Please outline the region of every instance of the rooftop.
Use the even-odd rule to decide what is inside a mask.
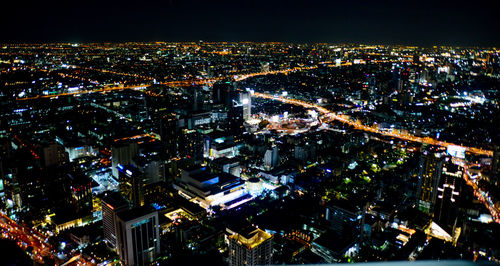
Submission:
[[[134,220],[135,219],[152,213],[157,211],[151,206],[143,206],[137,208],[126,210],[118,213],[117,215],[121,220],[126,221]]]
[[[265,241],[270,239],[274,236],[260,229],[253,227],[246,227],[239,231],[239,233],[234,234],[230,236],[230,238],[237,241],[240,245],[244,245],[250,249],[254,248],[258,246]]]

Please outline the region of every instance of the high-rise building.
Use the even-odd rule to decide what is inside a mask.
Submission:
[[[179,131],[178,123],[179,119],[178,119],[176,114],[168,114],[163,116],[160,120],[160,134],[161,140],[164,146],[164,154],[163,154],[166,159],[172,159],[178,156],[179,146],[178,148],[179,136],[180,136]]]
[[[133,161],[135,166],[145,175],[146,185],[157,183],[165,180],[165,165],[163,160],[161,160],[159,156],[137,156]]]
[[[362,215],[362,211],[354,205],[349,204],[349,202],[342,203],[341,201],[336,204],[327,204],[325,212],[325,220],[329,222],[332,229],[338,232],[342,232],[346,228],[357,226],[361,221]]]
[[[233,85],[230,81],[225,81],[221,82],[218,82],[213,85],[212,89],[212,100],[214,104],[221,104],[227,107],[231,106],[231,96],[230,96],[234,86]]]
[[[42,154],[45,167],[52,166],[59,166],[69,162],[69,156],[67,152],[65,150],[63,146],[57,143],[50,143],[52,144],[45,145],[43,148],[43,152]]]
[[[306,143],[305,144],[299,145],[300,144],[295,145],[294,152],[294,157],[299,160],[302,161],[304,161],[313,160],[316,154],[315,155],[316,150],[314,144]]]
[[[155,209],[149,206],[145,206],[143,207],[137,208],[120,212],[116,216],[117,248],[121,263],[126,266],[139,265],[149,265],[155,260],[160,252],[159,218],[158,213]]]
[[[419,210],[431,214],[434,209],[438,191],[437,188],[439,184],[441,176],[443,160],[443,154],[425,150],[420,160],[419,168],[418,181],[417,202]]]
[[[119,190],[122,195],[127,199],[134,208],[139,207],[144,205],[144,190],[147,183],[147,179],[144,174],[144,173],[131,164],[127,165],[123,165],[119,164],[117,167],[119,172],[119,179],[118,177],[119,185]]]
[[[245,129],[244,128],[243,106],[241,105],[236,105],[238,106],[233,106],[229,109],[228,114],[228,129],[230,133],[234,136],[235,140],[239,140],[241,136]]]
[[[90,213],[93,207],[92,204],[92,183],[90,178],[86,175],[78,171],[76,171],[71,173],[67,173],[67,178],[64,183],[65,183],[69,186],[71,195],[70,200],[71,203],[77,213]]]
[[[118,212],[126,210],[129,208],[129,204],[117,191],[105,196],[102,200],[102,215],[103,225],[104,239],[109,246],[116,248],[117,244],[116,229],[115,225],[116,221],[116,216]]]
[[[243,92],[239,93],[239,103],[242,105],[243,117],[244,120],[249,120],[251,117],[251,94],[248,92]]]
[[[448,156],[443,164],[440,184],[437,188],[437,196],[434,213],[434,217],[433,219],[437,224],[452,236],[457,225],[458,216],[459,212],[460,196],[463,184],[463,179],[462,177],[464,169],[460,166],[452,163]]]
[[[118,165],[127,165],[131,163],[133,158],[138,155],[138,147],[137,143],[133,142],[121,142],[123,143],[118,143],[114,145],[111,149],[112,173],[115,178],[119,178]]]
[[[181,140],[179,145],[180,147],[180,155],[184,157],[192,158],[196,162],[200,162],[203,158],[203,139],[200,133],[196,130],[182,129],[182,135]]]
[[[270,169],[271,169],[277,166],[279,161],[278,147],[277,146],[273,146],[273,147],[269,149],[265,152],[264,159],[264,164],[265,168]]]
[[[272,261],[272,242],[273,236],[270,234],[260,229],[253,227],[246,227],[236,232],[229,229],[226,229],[230,235],[228,236],[229,242],[229,266],[235,266],[244,265],[248,266],[253,265],[270,265]]]
[[[198,111],[199,109],[203,109],[203,101],[202,88],[198,86],[190,86],[188,90],[188,94],[191,95],[192,99],[192,108],[190,108],[194,111]]]

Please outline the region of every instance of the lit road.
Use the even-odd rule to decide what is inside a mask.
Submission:
[[[19,225],[14,221],[7,216],[2,212],[0,212],[0,226],[3,230],[2,235],[3,238],[7,238],[13,240],[15,240],[20,247],[25,250],[29,247],[34,247],[31,253],[31,257],[35,262],[43,263],[43,257],[51,257],[55,258],[53,250],[53,247],[46,243],[47,238],[41,234],[37,232],[32,229],[29,229]]]
[[[343,115],[338,115],[334,112],[315,104],[300,100],[256,92],[252,95],[255,97],[279,101],[285,103],[300,106],[311,109],[315,109],[325,116],[324,122],[338,121],[351,126],[358,130],[374,133],[403,140],[445,147],[452,145],[464,148],[470,153],[480,155],[493,156],[493,152],[489,150],[485,150],[480,148],[464,146],[438,140],[428,137],[419,137],[394,129],[390,131],[382,130],[375,126],[362,125],[359,121],[354,121]]]
[[[474,191],[474,194],[478,199],[489,211],[491,215],[494,222],[499,223],[500,223],[500,211],[495,205],[488,192],[486,192],[480,189],[476,183],[479,178],[475,177],[469,172],[469,168],[472,167],[477,166],[479,165],[471,165],[469,166],[465,165],[464,168],[464,172],[463,177],[467,184],[468,185],[472,187]]]
[[[30,247],[34,248],[30,253],[32,259],[38,263],[43,264],[44,257],[48,257],[54,259],[57,265],[64,263],[56,256],[57,250],[48,243],[48,237],[33,229],[22,226],[17,223],[2,212],[0,212],[0,228],[2,231],[2,237],[16,241],[19,247],[26,251]],[[66,254],[67,258],[72,257],[75,259],[67,263],[75,263],[79,265],[95,265],[81,257],[74,257],[78,254]]]
[[[100,88],[85,90],[79,90],[71,92],[65,92],[53,94],[45,95],[40,95],[32,97],[28,97],[16,98],[16,100],[31,100],[49,98],[56,98],[62,96],[74,96],[83,94],[100,93],[104,93],[116,91],[129,90],[144,90],[153,84],[141,84],[139,85],[127,85],[129,86],[119,85],[107,86]],[[216,78],[212,79],[200,79],[194,80],[172,81],[160,83],[157,84],[175,87],[184,87],[196,85],[211,85],[218,80],[224,79],[222,78]]]

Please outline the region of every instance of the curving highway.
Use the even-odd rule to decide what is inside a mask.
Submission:
[[[342,115],[338,115],[334,112],[327,109],[316,104],[300,100],[294,99],[262,93],[255,92],[253,95],[255,97],[279,101],[285,103],[300,106],[311,109],[315,109],[327,118],[326,122],[337,121],[352,126],[356,129],[359,130],[396,138],[408,141],[416,142],[438,146],[447,147],[451,145],[465,148],[467,152],[478,155],[493,156],[493,151],[479,148],[459,145],[448,142],[436,140],[436,139],[428,137],[420,137],[416,136],[396,130],[388,131],[382,130],[375,126],[362,125],[361,123],[351,120],[346,116]]]

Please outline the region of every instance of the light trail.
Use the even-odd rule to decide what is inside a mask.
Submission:
[[[398,130],[387,131],[381,130],[376,126],[372,126],[364,125],[359,122],[351,120],[346,115],[338,115],[334,112],[315,104],[300,100],[282,97],[268,94],[255,92],[253,95],[255,97],[279,101],[285,103],[303,107],[311,109],[315,109],[324,115],[332,121],[338,121],[351,126],[358,130],[374,133],[403,140],[427,144],[445,147],[451,146],[458,146],[466,149],[470,153],[478,155],[493,156],[493,151],[474,147],[463,146],[448,142],[436,140],[436,139],[428,137],[420,137],[405,133]]]
[[[469,165],[471,166],[464,165],[464,171],[463,176],[462,176],[466,183],[468,185],[472,187],[474,191],[474,194],[479,201],[487,208],[490,213],[492,217],[493,221],[500,224],[500,212],[499,208],[496,207],[491,197],[485,191],[481,190],[475,181],[473,180],[472,175],[469,171],[470,167],[479,166],[477,165]]]
[[[0,229],[11,239],[17,241],[19,246],[27,252],[28,247],[32,247],[33,249],[30,253],[32,259],[37,263],[44,264],[44,256],[55,260],[56,265],[60,265],[62,262],[57,256],[57,249],[49,243],[49,237],[46,236],[34,229],[25,227],[13,220],[4,213],[0,211]],[[83,265],[96,265],[82,257],[78,257]],[[65,254],[68,257],[73,257],[77,255],[74,251],[70,251]],[[20,245],[19,243],[26,243]]]

